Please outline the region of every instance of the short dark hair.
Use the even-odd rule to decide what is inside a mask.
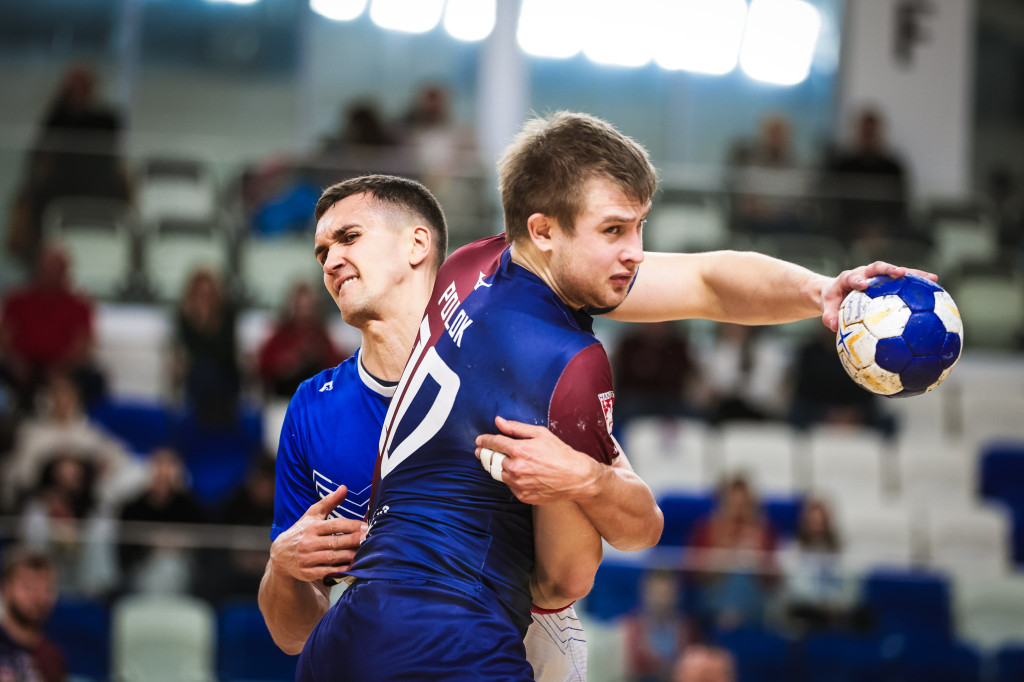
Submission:
[[[556,219],[566,232],[573,234],[576,220],[585,208],[584,184],[594,177],[612,181],[633,199],[644,201],[652,198],[657,189],[657,172],[643,146],[617,130],[610,123],[584,113],[558,111],[546,117],[536,117],[528,121],[503,154],[498,164],[500,192],[504,211],[506,239],[511,243],[527,236],[527,220],[534,213],[542,213]]]
[[[36,571],[54,571],[54,564],[47,554],[40,550],[25,546],[11,546],[4,551],[0,572],[0,584],[6,585],[13,576],[17,570],[24,568]]]
[[[315,218],[318,222],[334,204],[350,196],[366,193],[383,205],[402,211],[418,220],[422,220],[431,231],[435,255],[435,270],[439,267],[446,257],[448,236],[446,221],[441,207],[435,196],[422,184],[414,180],[390,175],[374,174],[349,179],[331,186],[324,190],[315,208]]]

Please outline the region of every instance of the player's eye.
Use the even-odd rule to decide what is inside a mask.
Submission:
[[[607,228],[605,231],[606,234],[610,234],[612,235],[620,233],[622,230],[622,225],[615,225]]]

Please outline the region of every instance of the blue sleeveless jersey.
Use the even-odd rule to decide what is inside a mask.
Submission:
[[[343,484],[348,487],[347,497],[331,516],[363,519],[367,512],[381,425],[396,387],[382,384],[362,369],[358,352],[335,368],[326,370],[302,383],[290,402],[281,432],[276,465],[275,514],[271,534],[272,540],[289,528],[317,501]]]
[[[611,437],[612,381],[606,353],[590,329],[590,317],[570,309],[534,274],[512,262],[502,236],[477,241],[455,252],[441,268],[413,351],[388,412],[381,438],[370,531],[348,572],[357,578],[430,581],[473,595],[487,589],[486,601],[499,604],[522,634],[530,621],[530,579],[534,555],[531,506],[519,502],[506,485],[491,478],[474,455],[476,435],[495,432],[494,416],[547,426],[567,444],[608,464],[619,454]]]

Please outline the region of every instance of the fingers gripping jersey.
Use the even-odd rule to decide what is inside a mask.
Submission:
[[[349,572],[359,578],[431,580],[472,594],[487,588],[497,599],[522,634],[530,621],[529,577],[533,566],[532,508],[518,501],[505,485],[491,478],[474,456],[476,435],[495,431],[494,416],[547,426],[566,443],[608,464],[618,455],[610,434],[612,391],[607,355],[590,330],[590,317],[571,310],[536,276],[513,262],[501,236],[475,242],[453,254],[441,269],[414,350],[388,412],[382,432],[370,532]]]

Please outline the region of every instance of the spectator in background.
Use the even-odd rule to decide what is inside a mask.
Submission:
[[[695,593],[697,617],[705,633],[762,623],[768,598],[777,583],[778,572],[775,559],[776,533],[764,517],[755,493],[744,474],[733,474],[718,487],[716,507],[710,515],[695,524],[688,546],[689,563]]]
[[[826,166],[826,187],[831,195],[837,196],[835,223],[836,237],[845,243],[858,242],[868,245],[896,237],[906,237],[909,233],[907,178],[903,164],[887,146],[884,131],[884,122],[880,112],[868,106],[859,112],[854,122],[853,146],[840,152]]]
[[[14,682],[61,682],[66,679],[66,666],[64,656],[55,644],[44,636],[44,627],[55,607],[58,593],[56,572],[50,559],[45,553],[23,547],[12,546],[5,549],[0,577],[0,600],[2,604],[0,626],[0,680]]]
[[[68,196],[98,197],[129,201],[131,192],[119,150],[122,123],[117,112],[96,99],[97,79],[93,70],[86,66],[76,66],[69,69],[63,78],[45,115],[39,136],[28,158],[27,175],[15,198],[12,220],[8,233],[8,249],[29,268],[33,267],[42,245],[43,213],[53,199]]]
[[[73,457],[88,465],[93,475],[101,485],[100,491],[90,491],[90,497],[101,497],[104,502],[113,503],[139,479],[137,466],[121,444],[90,420],[86,414],[77,387],[66,374],[56,373],[51,376],[47,385],[43,410],[39,417],[26,420],[20,425],[15,441],[15,445],[4,471],[3,484],[4,496],[10,503],[22,500],[38,482],[43,471],[54,460],[61,457]]]
[[[309,283],[299,282],[292,287],[283,310],[270,335],[261,345],[258,355],[258,373],[266,396],[290,399],[301,382],[324,369],[337,365],[345,356],[337,349],[328,332],[315,290]]]
[[[682,650],[692,639],[689,625],[679,608],[679,589],[678,578],[674,572],[665,570],[653,570],[646,573],[641,584],[641,602],[638,610],[627,615],[624,620],[627,679],[631,682],[669,682],[674,662]]]
[[[240,540],[259,539],[261,547],[266,538],[265,528],[272,524],[274,515],[275,460],[265,454],[256,463],[247,477],[244,485],[231,496],[220,511],[219,523],[236,527],[235,534]],[[203,586],[210,593],[205,596],[212,601],[237,598],[250,599],[257,593],[269,555],[269,548],[256,549],[247,547],[216,550],[208,553],[207,560],[209,566]],[[238,527],[251,527],[254,532],[248,534]]]
[[[786,607],[787,615],[800,632],[804,633],[831,628],[848,628],[865,631],[869,622],[866,612],[856,604],[856,585],[854,580],[843,573],[840,563],[841,542],[834,526],[829,506],[822,499],[810,498],[804,502],[799,521],[794,545],[784,555]]]
[[[613,372],[616,390],[616,421],[624,426],[632,417],[644,415],[678,417],[696,414],[686,399],[687,392],[695,378],[696,366],[688,339],[672,321],[635,325],[620,338],[614,353]]]
[[[181,592],[192,588],[192,556],[182,548],[187,546],[187,535],[174,528],[174,524],[197,524],[205,520],[202,508],[187,486],[184,466],[178,453],[168,448],[159,448],[149,456],[150,480],[142,494],[125,504],[120,513],[120,521],[157,523],[164,525],[150,529],[134,527],[127,536],[122,536],[120,556],[122,574],[127,585],[143,591],[162,591]]]
[[[707,418],[713,424],[734,420],[759,421],[775,417],[780,394],[785,390],[783,375],[786,363],[770,344],[761,339],[759,327],[725,323],[719,323],[716,330],[717,338],[706,363],[704,387]]]
[[[702,645],[695,645],[687,648],[674,667],[671,682],[736,682],[735,666],[731,653],[721,648]]]
[[[443,205],[459,197],[451,195],[455,187],[453,176],[477,170],[478,164],[474,135],[472,130],[456,124],[451,111],[451,94],[446,86],[434,83],[423,86],[417,93],[409,110],[403,118],[401,124],[401,139],[411,152],[415,175],[442,200]]]
[[[868,426],[876,429],[889,438],[895,433],[895,419],[881,409],[875,396],[855,383],[846,373],[837,357],[835,333],[822,326],[815,335],[800,348],[794,370],[795,386],[789,413],[789,421],[795,428],[804,429],[820,424],[839,426]]]
[[[73,289],[68,255],[62,248],[48,245],[40,256],[31,282],[22,288],[11,291],[4,297],[0,314],[0,372],[14,389],[21,410],[26,413],[34,412],[36,393],[52,372],[65,372],[75,380],[87,405],[92,405],[103,397],[106,391],[104,378],[93,363],[94,335],[94,314],[92,301]]]
[[[752,142],[740,142],[731,150],[729,166],[729,181],[733,203],[733,228],[738,234],[752,236],[805,232],[809,229],[807,196],[809,189],[806,175],[798,166],[792,147],[792,129],[788,120],[778,114],[763,118],[760,124],[757,139]]]
[[[186,284],[185,291],[176,311],[174,329],[175,347],[175,373],[187,407],[195,412],[201,423],[209,425],[222,425],[233,424],[236,417],[241,384],[236,335],[236,309],[225,295],[219,278],[213,271],[201,268],[193,272]]]
[[[400,144],[399,135],[385,119],[377,104],[371,100],[365,99],[352,102],[345,107],[342,124],[337,133],[325,137],[310,161],[317,174],[318,186],[330,185],[341,177],[371,173],[385,173],[408,174],[414,171],[406,147]]]

